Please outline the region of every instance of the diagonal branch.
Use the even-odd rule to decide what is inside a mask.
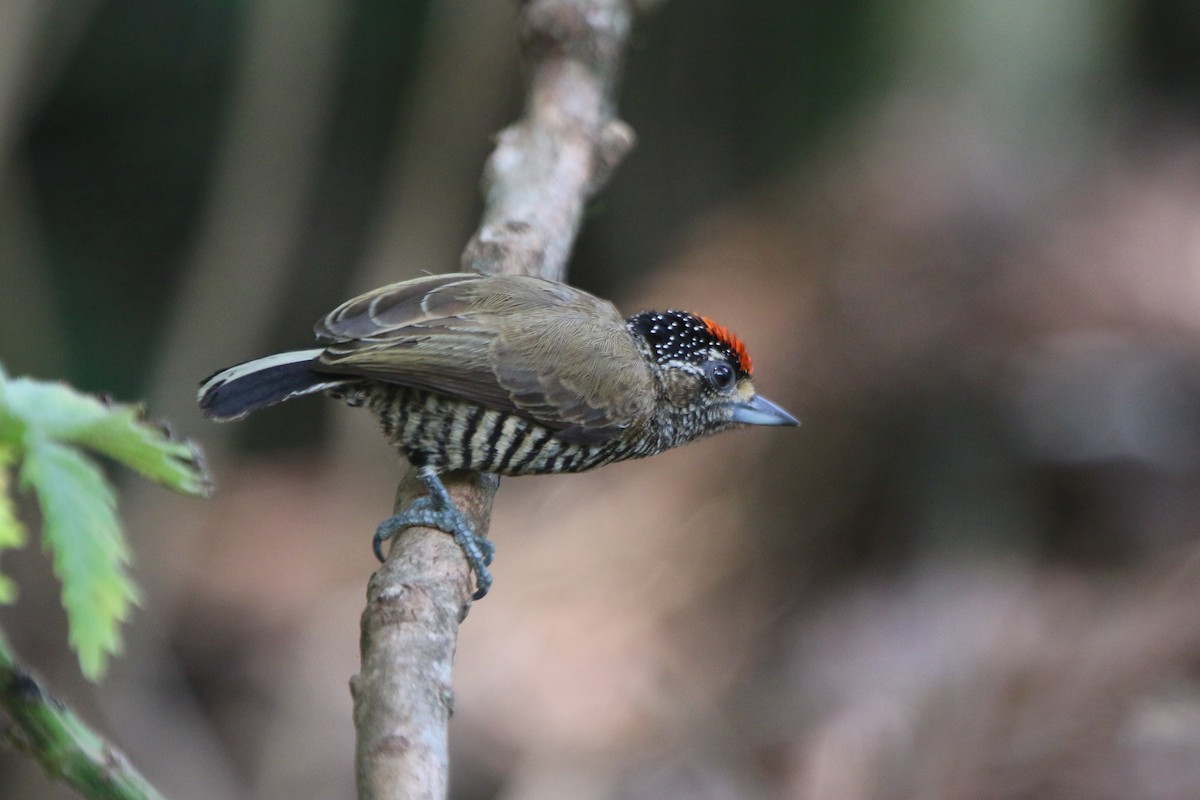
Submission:
[[[631,23],[629,7],[620,0],[544,0],[527,3],[519,23],[523,52],[531,70],[524,118],[501,132],[484,173],[485,209],[482,224],[463,253],[462,267],[482,272],[528,274],[563,281],[567,262],[580,222],[584,204],[606,181],[609,175],[635,142],[632,129],[613,115],[613,93]]]
[[[531,274],[562,281],[586,201],[599,189],[635,141],[631,129],[614,116],[614,92],[632,22],[629,0],[528,0],[521,7],[518,28],[529,79],[524,117],[500,133],[484,172],[485,209],[481,225],[462,255],[463,268],[486,273]],[[362,620],[362,670],[351,681],[357,737],[357,778],[360,798],[440,798],[446,795],[448,755],[446,730],[452,704],[450,677],[458,626],[469,608],[472,584],[465,560],[451,538],[441,531],[414,527],[395,539],[386,564],[372,579]],[[497,478],[457,472],[443,478],[453,498],[478,531],[486,531]],[[399,486],[396,508],[401,510],[421,492],[411,477]]]

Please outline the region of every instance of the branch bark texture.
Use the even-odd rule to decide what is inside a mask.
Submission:
[[[633,130],[615,117],[614,92],[633,19],[630,0],[527,0],[521,7],[517,28],[529,81],[523,117],[500,133],[483,175],[485,209],[481,224],[462,254],[462,268],[485,273],[529,274],[562,281],[586,202],[598,190],[634,143]],[[360,798],[445,798],[449,766],[447,728],[453,704],[451,676],[458,626],[469,609],[473,584],[465,559],[451,537],[439,530],[410,528],[395,537],[386,563],[371,579],[361,625],[362,671],[351,680],[357,738],[356,771]],[[477,530],[486,533],[497,477],[454,472],[443,479],[452,497]],[[396,510],[404,507],[423,491],[411,476],[398,488]]]
[[[463,253],[462,267],[485,273],[530,274],[554,280],[564,280],[567,261],[578,230],[584,203],[605,183],[612,170],[634,144],[633,130],[614,116],[613,92],[631,25],[630,6],[621,0],[533,0],[524,6],[519,24],[522,50],[530,72],[525,117],[501,132],[484,172],[485,209],[482,223]]]

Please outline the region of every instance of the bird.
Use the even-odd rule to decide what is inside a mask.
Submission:
[[[489,592],[494,545],[476,533],[450,498],[440,476],[462,469],[508,476],[581,472],[611,463],[654,455],[710,434],[745,425],[796,426],[799,420],[755,391],[747,348],[729,329],[699,314],[680,310],[644,311],[623,318],[612,303],[567,284],[531,276],[449,273],[424,276],[381,287],[344,302],[314,325],[319,347],[270,355],[223,369],[201,382],[197,398],[203,416],[219,422],[238,420],[257,410],[298,397],[320,392],[375,413],[388,440],[410,462],[427,493],[379,525],[373,540],[374,555],[382,561],[382,543],[404,528],[419,525],[449,532],[462,549],[475,576],[476,601]]]

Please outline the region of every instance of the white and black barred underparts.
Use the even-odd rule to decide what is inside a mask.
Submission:
[[[555,429],[522,416],[424,390],[373,382],[331,389],[330,394],[356,406],[366,406],[378,416],[388,439],[416,466],[432,466],[439,471],[468,469],[510,476],[584,471],[616,461],[652,455],[663,450],[649,442],[620,437],[596,443],[576,443],[559,437]]]

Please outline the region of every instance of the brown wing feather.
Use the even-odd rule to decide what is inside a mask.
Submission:
[[[455,274],[423,278],[378,289],[341,305],[315,326],[318,336],[331,342],[319,359],[322,371],[355,375],[462,397],[505,412],[517,413],[557,429],[565,439],[584,442],[602,440],[630,424],[653,403],[650,374],[614,306],[570,286],[528,277]],[[586,358],[578,353],[584,342],[589,345]]]
[[[390,331],[420,324],[442,317],[453,316],[457,311],[446,307],[445,294],[437,291],[448,288],[465,288],[484,280],[485,276],[472,273],[449,273],[422,277],[378,288],[345,302],[326,315],[313,326],[318,339],[341,343],[387,335]],[[426,310],[426,303],[434,306],[432,310]],[[436,299],[439,295],[443,297],[440,303]]]

